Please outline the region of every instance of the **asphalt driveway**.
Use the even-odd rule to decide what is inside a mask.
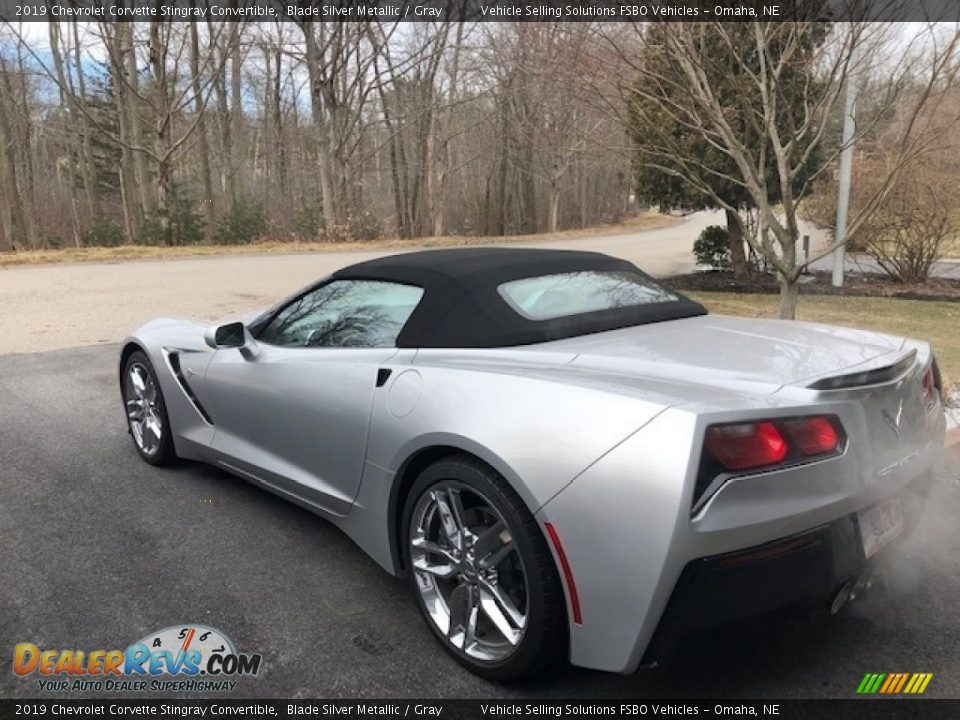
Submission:
[[[336,529],[305,511],[219,471],[194,464],[162,471],[141,463],[127,437],[116,386],[115,345],[0,357],[0,697],[38,697],[37,680],[17,678],[9,669],[14,643],[33,642],[46,648],[121,648],[154,630],[183,623],[203,623],[223,630],[242,651],[263,654],[262,676],[243,683],[231,697],[656,697],[777,698],[800,697],[851,697],[865,672],[933,672],[927,696],[960,698],[960,532],[960,470],[939,477],[925,522],[890,565],[884,581],[838,616],[768,620],[723,630],[690,643],[672,666],[624,677],[564,668],[534,682],[503,687],[477,680],[449,660],[425,629],[403,585],[385,574]]]

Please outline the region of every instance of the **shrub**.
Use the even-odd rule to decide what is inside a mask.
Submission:
[[[930,169],[918,165],[905,172],[880,206],[869,217],[856,233],[862,251],[874,259],[877,264],[889,277],[904,283],[918,283],[927,281],[936,262],[944,257],[948,241],[956,235],[957,223],[953,210],[955,192],[952,178],[944,177]]]
[[[365,212],[351,214],[344,222],[328,222],[323,216],[322,211],[318,206],[305,205],[295,215],[293,223],[295,236],[303,239],[334,243],[358,241],[373,241],[383,237],[383,229],[379,220],[372,214]]]
[[[704,228],[693,245],[693,251],[698,265],[726,271],[732,270],[729,235],[727,229],[722,226],[715,225]]]
[[[347,223],[350,235],[353,239],[361,241],[373,241],[382,238],[383,234],[383,229],[379,220],[373,215],[367,212],[362,212],[349,217]]]
[[[165,212],[159,210],[146,219],[141,230],[141,239],[145,244],[156,245],[191,245],[200,243],[203,239],[205,222],[196,209],[194,200],[187,193],[175,192],[170,196],[168,207]]]
[[[317,239],[321,232],[322,224],[321,217],[322,213],[318,205],[312,204],[306,204],[297,209],[292,220],[292,227],[294,236],[299,239],[312,241]]]
[[[83,234],[81,239],[83,246],[110,247],[115,247],[123,244],[124,240],[124,235],[120,226],[114,222],[103,218],[98,218]],[[53,247],[64,247],[61,239],[59,246],[51,245]]]
[[[846,252],[866,254],[872,258],[883,273],[900,282],[913,283],[926,281],[936,262],[945,255],[950,239],[956,236],[958,225],[955,209],[960,199],[957,170],[950,152],[907,164],[883,199],[866,217],[853,234],[846,236]],[[888,173],[882,158],[859,158],[853,170],[849,215],[852,219],[863,213],[866,203],[880,192]],[[807,199],[804,216],[820,227],[834,231],[837,203],[837,185],[834,180],[821,182],[813,196]]]
[[[216,243],[232,245],[239,244],[248,244],[267,234],[267,221],[262,206],[258,203],[250,201],[237,203],[230,213],[219,220],[214,239]]]

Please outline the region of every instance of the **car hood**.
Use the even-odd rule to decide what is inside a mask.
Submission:
[[[577,354],[568,366],[627,375],[640,375],[695,384],[764,386],[769,393],[786,384],[807,384],[815,378],[884,365],[895,360],[905,343],[903,339],[866,331],[792,321],[752,319],[715,315],[710,315],[634,327],[538,345],[539,350]]]

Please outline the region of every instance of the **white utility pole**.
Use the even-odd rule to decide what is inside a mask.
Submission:
[[[840,159],[838,199],[834,241],[840,244],[845,240],[851,186],[854,136],[856,128],[856,105],[858,90],[858,74],[856,70],[856,46],[851,47],[851,56],[847,79],[842,140],[843,144]],[[833,251],[832,286],[842,288],[844,280],[845,245],[841,244]]]

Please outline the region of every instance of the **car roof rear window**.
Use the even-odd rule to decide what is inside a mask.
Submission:
[[[498,292],[512,309],[525,318],[536,321],[543,321],[613,309],[635,307],[675,301],[680,299],[677,295],[640,274],[627,271],[584,270],[584,271],[551,274],[515,280],[498,285]]]

